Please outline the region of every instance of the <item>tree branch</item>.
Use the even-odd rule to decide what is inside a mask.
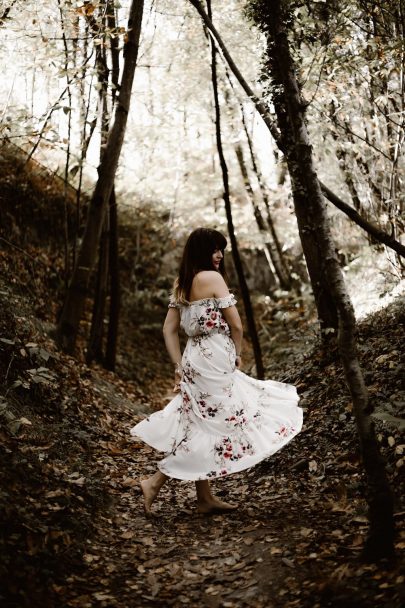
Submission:
[[[18,0],[13,0],[10,5],[5,9],[3,13],[0,17],[0,27],[4,25],[4,21],[8,18],[9,18],[9,14],[12,8],[17,1]]]
[[[243,77],[228,51],[219,34],[201,4],[199,0],[190,0],[191,4],[195,7],[208,29],[213,41],[218,47],[234,75],[245,92],[254,104],[279,147],[280,147],[280,135],[277,127],[275,123],[272,119],[266,106],[254,92]]]
[[[327,186],[320,182],[321,188],[324,194],[329,201],[342,211],[359,226],[361,227],[377,240],[383,243],[397,252],[401,256],[405,257],[405,246],[403,245],[388,234],[373,224],[364,219],[355,209],[342,200],[330,190]]]
[[[209,31],[214,42],[220,50],[223,58],[225,59],[234,75],[243,89],[251,100],[265,123],[274,139],[277,146],[283,154],[287,154],[285,148],[281,141],[279,130],[273,121],[265,104],[254,92],[244,78],[233,60],[219,34],[201,4],[200,0],[189,0],[198,12]],[[349,205],[345,203],[324,184],[320,182],[323,194],[330,202],[343,211],[354,221],[365,230],[366,230],[377,239],[396,251],[400,255],[405,257],[405,247],[383,231],[374,226],[365,220]]]

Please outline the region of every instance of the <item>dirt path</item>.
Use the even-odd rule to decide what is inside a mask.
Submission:
[[[203,516],[196,513],[193,483],[172,480],[165,486],[156,505],[157,519],[147,520],[143,513],[142,497],[137,487],[137,479],[155,470],[156,455],[152,449],[127,438],[129,420],[129,411],[117,424],[111,421],[111,430],[120,440],[108,442],[108,453],[101,451],[97,462],[106,472],[105,478],[112,505],[97,521],[95,538],[87,543],[83,558],[84,567],[80,574],[72,576],[61,591],[68,606],[80,608],[93,607],[199,606],[233,608],[245,607],[266,608],[349,606],[354,599],[358,606],[397,606],[393,586],[390,596],[378,603],[378,580],[372,577],[379,571],[376,566],[364,566],[357,561],[364,536],[366,518],[355,514],[359,501],[349,502],[336,485],[334,492],[315,476],[294,470],[298,455],[305,443],[305,433],[271,461],[213,484],[217,495],[240,504],[240,509],[230,515]]]
[[[217,494],[240,504],[238,512],[231,515],[202,516],[195,512],[193,483],[172,481],[165,487],[156,506],[158,517],[151,521],[144,517],[141,497],[134,480],[140,475],[153,470],[155,458],[149,448],[137,448],[131,453],[131,447],[114,457],[114,477],[109,484],[109,491],[114,500],[114,508],[108,517],[102,517],[97,523],[96,539],[90,543],[83,557],[87,567],[81,576],[71,581],[74,592],[70,597],[69,606],[93,606],[96,599],[103,606],[163,606],[167,605],[240,606],[287,606],[284,595],[303,597],[296,571],[298,566],[293,546],[314,532],[303,525],[307,523],[310,499],[304,485],[296,481],[292,497],[285,477],[258,477],[251,472],[246,472],[214,484]]]

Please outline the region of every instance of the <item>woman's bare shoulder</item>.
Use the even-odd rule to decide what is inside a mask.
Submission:
[[[193,281],[193,284],[205,285],[210,284],[222,284],[225,282],[221,274],[215,270],[203,270],[196,274]]]
[[[191,290],[191,300],[196,300],[204,298],[216,297],[223,292],[228,292],[228,289],[224,280],[221,274],[214,270],[205,270],[200,272],[194,277]]]

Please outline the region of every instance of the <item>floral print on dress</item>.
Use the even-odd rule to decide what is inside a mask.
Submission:
[[[195,384],[195,378],[200,375],[201,375],[197,370],[193,368],[191,364],[187,361],[183,366],[182,377],[182,381],[186,382],[190,384]]]
[[[242,428],[246,426],[248,422],[248,419],[244,409],[243,408],[239,410],[237,410],[224,420],[229,424],[229,425],[235,429],[238,428]]]
[[[227,323],[223,317],[219,307],[215,303],[204,307],[199,311],[200,313],[194,317],[199,327],[199,336],[203,337],[209,335],[214,331],[228,335],[230,335],[230,329]]]
[[[191,338],[194,346],[198,347],[201,353],[204,357],[208,359],[212,357],[213,355],[212,351],[209,348],[206,340],[204,335],[198,335]]]
[[[287,427],[283,425],[276,431],[276,434],[280,436],[280,438],[285,438],[289,436],[290,435],[295,433],[295,429],[292,427]]]
[[[235,296],[231,294],[223,298],[206,298],[183,305],[171,299],[168,306],[178,308],[181,326],[189,337],[182,358],[183,371],[180,383],[180,390],[162,410],[154,413],[131,429],[131,434],[140,438],[166,455],[158,465],[160,470],[169,476],[186,480],[198,480],[219,478],[242,470],[254,465],[283,447],[300,431],[302,424],[302,410],[298,406],[298,395],[294,386],[271,380],[261,381],[246,375],[235,366],[236,352],[229,327],[221,310],[236,304]]]
[[[229,436],[224,436],[215,445],[215,455],[217,463],[222,467],[226,464],[227,461],[231,462],[241,459],[245,456],[253,454],[254,450],[252,444],[241,437]]]
[[[219,410],[219,406],[213,403],[210,399],[211,395],[208,393],[200,393],[199,398],[197,401],[198,406],[201,412],[202,418],[214,418]]]
[[[222,314],[222,309],[232,306],[236,304],[236,300],[233,294],[228,295],[223,298],[206,298],[189,303],[189,305],[180,304],[174,300],[173,296],[170,297],[169,307],[179,309],[181,318],[181,326],[189,336],[207,336],[214,332],[230,336],[230,329]]]

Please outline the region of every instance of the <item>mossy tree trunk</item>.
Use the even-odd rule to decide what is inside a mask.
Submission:
[[[291,17],[289,10],[290,3],[284,0],[273,0],[269,2],[250,2],[254,6],[259,5],[258,18],[267,36],[267,53],[271,75],[276,80],[278,103],[284,112],[283,121],[279,122],[279,127],[282,132],[288,122],[289,127],[286,134],[291,138],[287,151],[288,169],[293,172],[292,180],[300,186],[300,196],[294,196],[294,203],[301,234],[311,232],[316,239],[317,246],[312,253],[321,261],[322,284],[326,284],[338,314],[338,344],[346,379],[352,398],[362,458],[367,477],[370,526],[364,552],[366,558],[372,560],[393,556],[394,550],[394,529],[392,496],[379,450],[371,417],[368,396],[356,350],[356,321],[353,308],[336,255],[322,191],[313,162],[312,151],[305,120],[305,108],[295,74],[295,68],[289,45],[286,23]]]

